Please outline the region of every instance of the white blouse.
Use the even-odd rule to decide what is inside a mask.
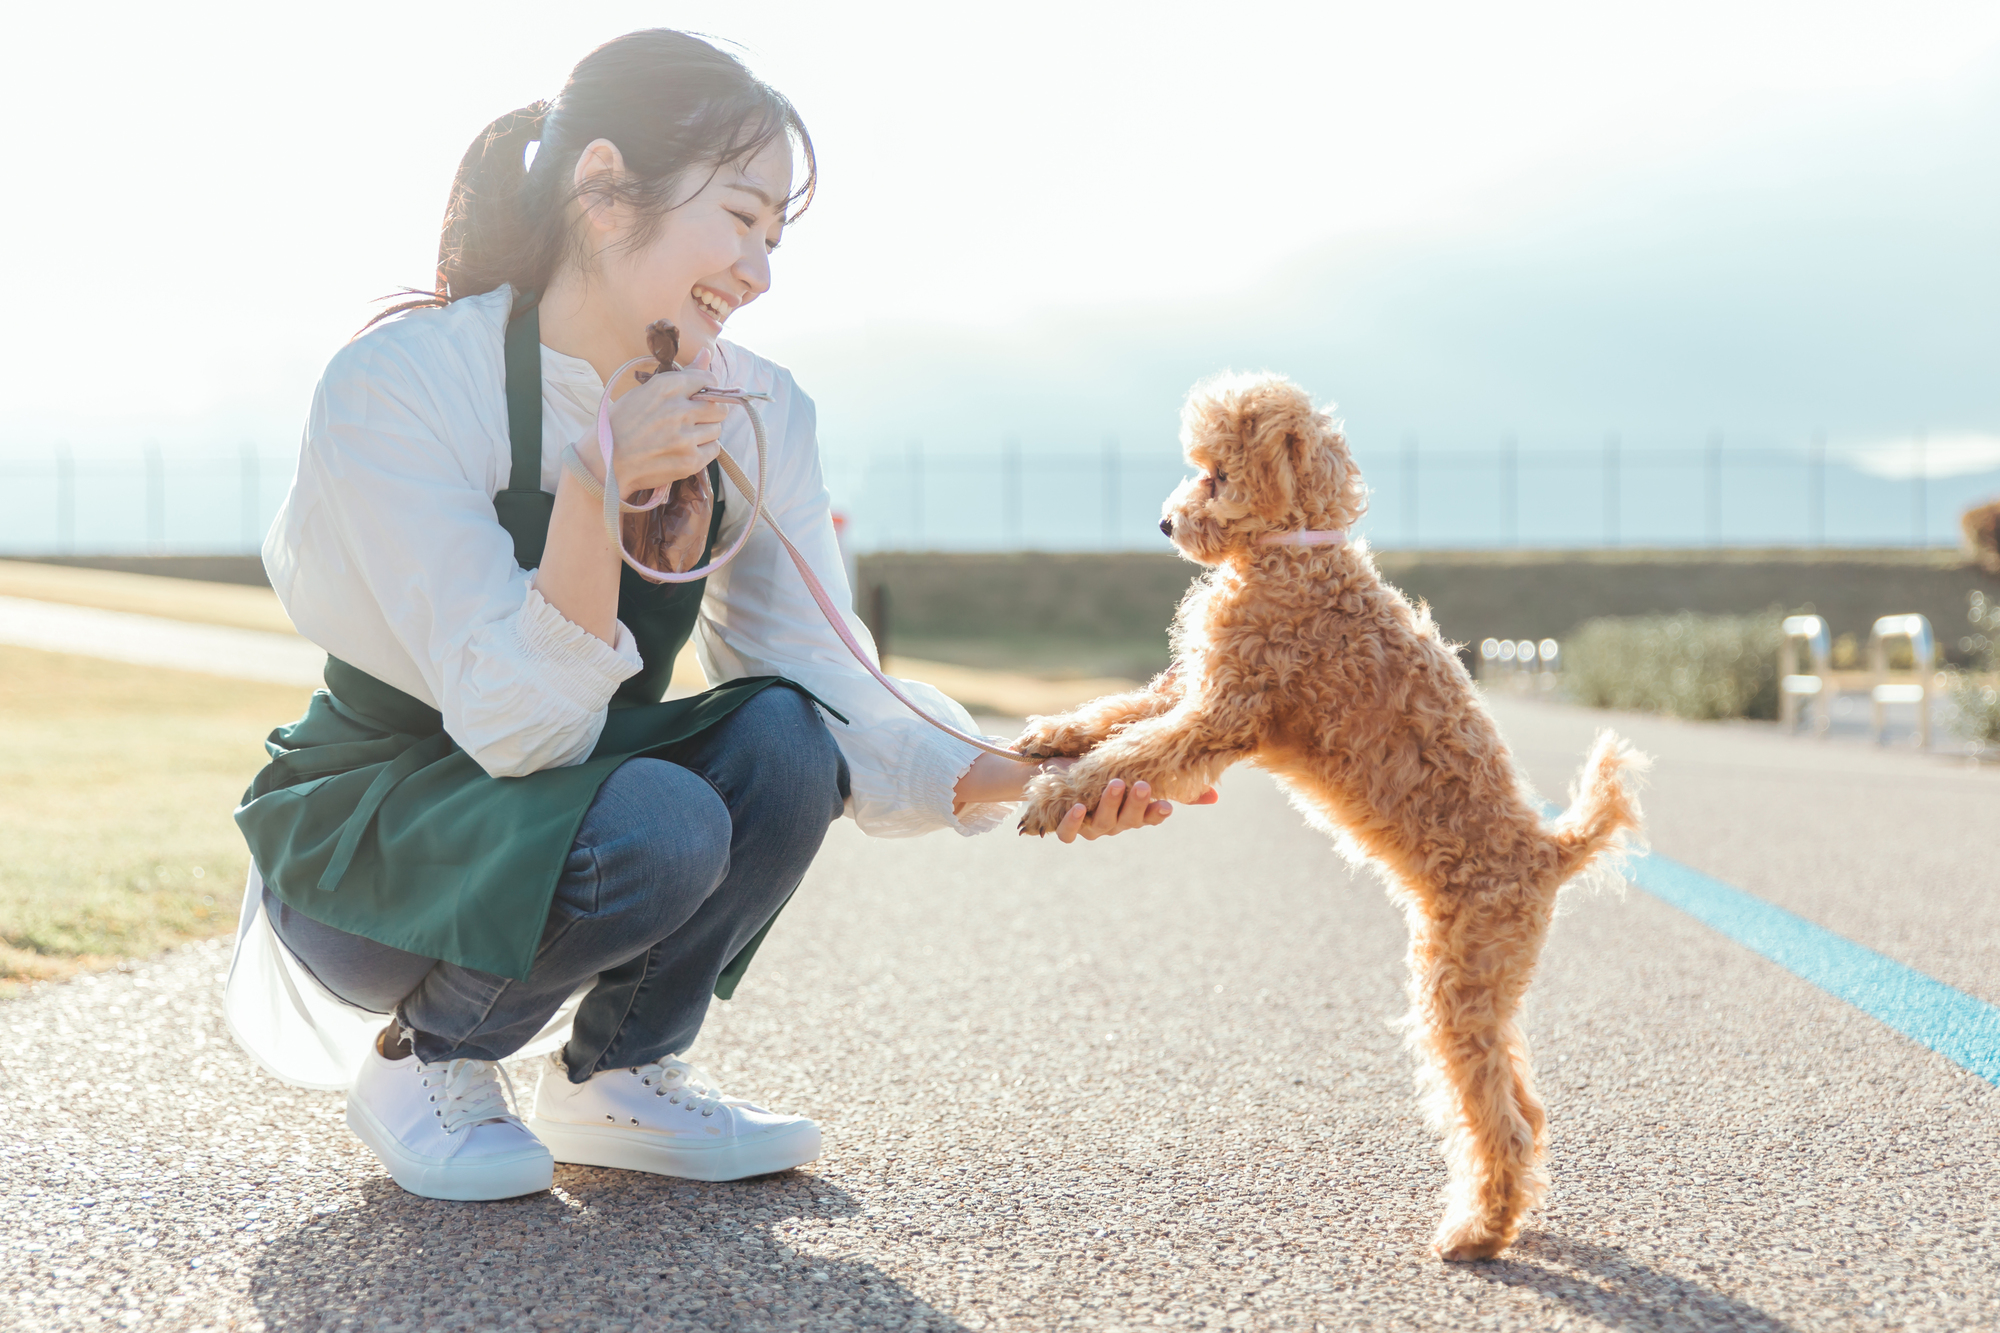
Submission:
[[[582,761],[595,746],[614,690],[642,666],[627,628],[609,645],[564,618],[533,589],[494,513],[493,496],[508,484],[511,465],[502,343],[513,294],[508,288],[383,322],[335,354],[315,393],[293,485],[262,550],[271,583],[299,632],[331,654],[437,708],[451,737],[492,776],[517,775]],[[953,814],[953,788],[980,752],[915,718],[856,663],[825,620],[771,529],[761,522],[735,560],[707,580],[694,642],[709,684],[752,675],[784,675],[811,690],[849,720],[826,719],[851,771],[847,814],[874,836],[910,836],[945,827],[967,835],[992,829],[1011,807],[984,803]],[[379,1020],[348,1012],[281,947],[259,907],[262,885],[253,867],[224,1005],[233,1030],[255,1059],[287,1082],[343,1087]],[[770,450],[766,503],[840,606],[852,606],[817,450],[814,406],[785,369],[723,341],[712,366],[721,384],[771,395],[761,406]],[[602,382],[588,362],[543,347],[542,489],[554,492],[563,447],[591,438]],[[729,412],[721,442],[751,477],[758,469],[747,416]],[[929,685],[902,681],[910,696],[942,720],[971,731],[967,711]],[[725,479],[725,515],[716,550],[725,550],[748,520],[751,502]],[[530,1049],[551,1046],[567,1028],[568,1008]],[[866,628],[849,617],[857,638],[874,654]]]
[[[565,619],[533,590],[494,514],[493,496],[507,485],[511,459],[504,391],[503,338],[512,292],[506,289],[390,320],[357,338],[333,358],[315,394],[295,481],[263,548],[271,583],[300,633],[332,654],[439,709],[452,738],[491,775],[518,775],[581,761],[594,747],[616,686],[641,668],[636,646],[622,624],[611,646]],[[914,717],[857,664],[825,621],[775,535],[761,523],[736,559],[708,579],[694,642],[710,684],[751,675],[783,675],[807,687],[850,720],[828,724],[849,765],[853,795],[847,811],[870,835],[903,837],[941,828],[980,833],[1000,822],[1006,806],[976,806],[954,817],[951,791],[979,752]],[[771,395],[761,409],[770,447],[766,503],[840,606],[852,605],[817,452],[814,406],[785,370],[726,341],[717,346],[715,372],[721,383]],[[542,489],[554,492],[563,447],[593,436],[602,382],[588,362],[543,347]],[[756,476],[755,445],[746,415],[731,411],[721,441],[749,475]],[[907,692],[936,716],[969,731],[970,715],[936,689],[912,681]],[[750,502],[725,479],[725,518],[717,549],[726,549],[749,518]],[[849,618],[858,638],[873,652],[866,628]]]

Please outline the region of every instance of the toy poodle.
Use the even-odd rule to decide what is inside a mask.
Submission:
[[[1207,568],[1182,601],[1173,631],[1174,665],[1141,691],[1099,699],[1061,716],[1031,719],[1019,747],[1038,756],[1084,756],[1065,770],[1045,772],[1029,786],[1020,826],[1029,835],[1050,832],[1077,803],[1092,809],[1114,776],[1175,801],[1192,801],[1231,764],[1249,759],[1271,772],[1308,817],[1383,872],[1409,923],[1409,1030],[1449,1168],[1445,1210],[1433,1247],[1446,1260],[1491,1258],[1506,1248],[1545,1189],[1546,1124],[1518,1014],[1550,925],[1558,888],[1589,869],[1608,870],[1641,817],[1630,777],[1647,761],[1607,731],[1596,739],[1568,813],[1548,826],[1456,652],[1420,609],[1380,578],[1366,544],[1347,537],[1366,509],[1366,489],[1339,426],[1296,385],[1276,375],[1225,375],[1196,386],[1182,412],[1185,455],[1199,472],[1168,498],[1161,527],[1186,557]]]

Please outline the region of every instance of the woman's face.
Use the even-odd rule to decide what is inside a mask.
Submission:
[[[792,158],[788,141],[780,135],[755,157],[737,165],[690,170],[676,205],[661,218],[654,234],[634,249],[625,242],[639,224],[629,208],[592,209],[603,243],[598,250],[599,290],[593,293],[621,339],[629,338],[643,355],[645,326],[664,317],[680,329],[680,361],[684,366],[715,341],[734,312],[766,292],[771,284],[771,255],[783,232],[783,209],[791,188]],[[578,166],[581,175],[600,148],[615,160],[616,148],[601,140],[587,149]]]

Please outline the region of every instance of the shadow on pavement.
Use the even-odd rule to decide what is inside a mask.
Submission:
[[[1724,1328],[1752,1333],[1796,1333],[1792,1326],[1753,1306],[1697,1284],[1644,1266],[1617,1250],[1557,1234],[1529,1231],[1508,1252],[1515,1257],[1464,1266],[1467,1274],[1497,1284],[1532,1289],[1597,1322],[1622,1330],[1673,1330],[1691,1328]],[[1597,1281],[1591,1282],[1543,1264],[1581,1269]]]
[[[251,1278],[250,1296],[271,1330],[667,1327],[731,1330],[851,1328],[958,1330],[962,1325],[871,1265],[800,1254],[793,1242],[859,1210],[850,1196],[815,1177],[795,1172],[725,1184],[689,1182],[637,1173],[558,1166],[555,1191],[494,1203],[451,1203],[416,1198],[380,1177],[363,1187],[364,1200],[268,1244]]]

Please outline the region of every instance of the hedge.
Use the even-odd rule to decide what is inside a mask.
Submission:
[[[1692,614],[1595,619],[1584,622],[1563,645],[1564,686],[1570,697],[1590,706],[1661,713],[1690,719],[1775,718],[1778,710],[1777,669],[1781,638],[1781,613],[1723,616]]]

